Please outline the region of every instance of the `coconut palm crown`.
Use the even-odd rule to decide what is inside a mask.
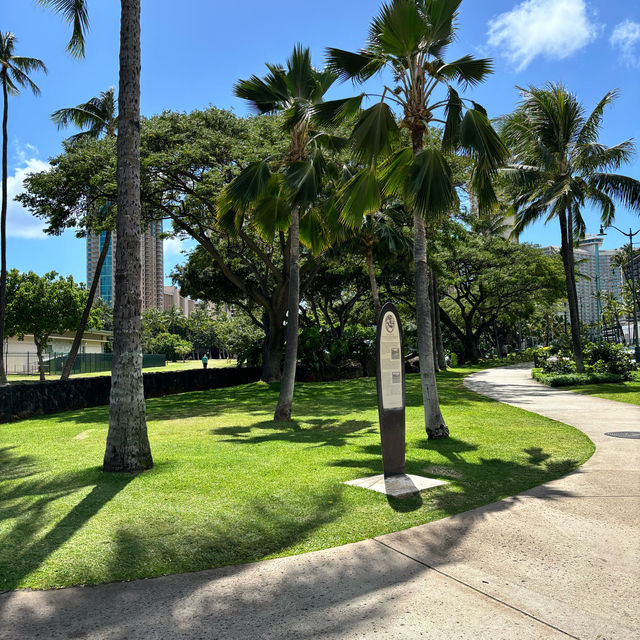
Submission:
[[[615,219],[616,202],[640,212],[640,181],[617,173],[618,169],[629,161],[634,151],[634,144],[631,139],[609,147],[598,141],[605,108],[615,100],[618,91],[609,91],[588,116],[577,97],[560,84],[548,84],[541,88],[521,89],[522,100],[515,112],[502,119],[501,128],[503,136],[513,154],[512,163],[503,171],[512,188],[516,222],[514,231],[518,233],[534,222],[542,218],[547,222],[558,218],[561,230],[561,252],[565,268],[572,334],[573,352],[578,370],[583,370],[579,317],[575,279],[574,241],[584,236],[586,225],[583,215],[584,206],[591,205],[600,212],[602,224],[606,227]]]
[[[52,114],[51,118],[59,130],[73,125],[82,130],[78,133],[70,136],[69,140],[76,141],[87,138],[92,139],[98,139],[103,133],[110,137],[115,137],[117,130],[117,106],[113,86],[86,102],[73,107],[59,109]]]

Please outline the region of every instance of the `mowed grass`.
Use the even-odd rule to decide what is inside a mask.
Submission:
[[[453,437],[443,441],[426,440],[418,376],[407,376],[407,472],[446,479],[449,484],[403,501],[341,483],[347,480],[382,472],[375,379],[297,385],[294,422],[276,425],[271,420],[279,389],[260,383],[235,388],[185,394],[148,401],[148,427],[156,467],[140,475],[105,474],[100,470],[107,428],[107,407],[96,408],[0,426],[0,590],[51,587],[148,577],[242,563],[336,546],[439,519],[519,492],[568,473],[587,460],[594,450],[591,440],[572,427],[486,399],[463,388],[462,379],[470,370],[452,370],[439,376],[442,407]]]
[[[197,368],[202,368],[202,364],[200,360],[185,360],[187,361],[168,362],[162,367],[152,367],[143,369],[143,373],[178,371]],[[236,367],[236,359],[209,359],[208,364],[208,368],[217,368]],[[39,377],[38,373],[33,375],[8,375],[8,383],[25,382],[39,382]],[[92,377],[110,375],[110,372],[102,372],[84,373],[72,374],[71,378]],[[44,377],[48,380],[56,380],[60,378],[60,374],[50,375],[48,374]]]
[[[640,405],[640,371],[636,371],[633,375],[633,380],[625,382],[589,385],[570,387],[565,388],[577,393],[594,396],[602,398],[631,404]]]

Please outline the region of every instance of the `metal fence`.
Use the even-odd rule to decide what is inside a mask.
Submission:
[[[71,374],[110,372],[112,367],[113,354],[107,353],[86,353],[77,355]],[[5,369],[8,375],[39,376],[40,370],[36,353],[26,353],[11,353],[5,354]],[[60,375],[67,360],[69,354],[47,353],[43,355],[43,367],[45,375]],[[166,365],[166,357],[161,354],[143,354],[143,368],[162,367]]]

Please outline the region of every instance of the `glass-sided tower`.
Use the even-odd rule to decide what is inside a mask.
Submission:
[[[141,287],[142,309],[153,308],[164,309],[164,269],[163,258],[162,221],[152,223],[141,237],[140,257],[141,261]],[[117,237],[114,231],[111,238],[111,242],[102,269],[97,295],[106,303],[113,305],[114,297],[115,269],[115,254],[117,243]],[[99,257],[106,239],[106,231],[99,234],[88,234],[87,239],[87,286],[91,287]]]

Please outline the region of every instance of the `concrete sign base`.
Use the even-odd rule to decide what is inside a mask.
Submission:
[[[414,495],[424,490],[447,484],[449,484],[445,481],[413,475],[402,474],[385,477],[383,474],[362,478],[344,482],[345,484],[375,491],[387,495],[398,498],[407,497]]]

